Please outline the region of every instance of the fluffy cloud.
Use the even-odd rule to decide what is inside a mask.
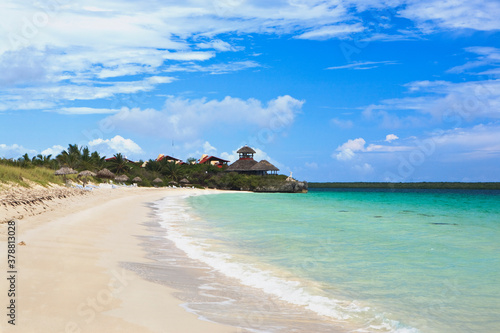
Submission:
[[[350,160],[354,157],[356,152],[364,151],[366,142],[363,138],[358,138],[353,140],[349,140],[345,143],[338,147],[336,150],[338,153],[331,155],[334,157],[338,160],[345,161]]]
[[[99,151],[103,155],[109,156],[113,155],[117,153],[128,154],[139,154],[143,152],[142,148],[140,146],[130,139],[126,139],[118,135],[110,139],[96,139],[88,143],[90,149]]]
[[[41,152],[42,155],[51,155],[54,157],[60,154],[65,149],[63,146],[57,145],[55,145],[51,147],[46,149]]]
[[[300,101],[290,96],[286,95],[271,100],[265,106],[259,100],[253,99],[244,100],[227,96],[222,100],[193,99],[195,100],[172,97],[167,98],[163,110],[147,109],[143,110],[123,108],[120,112],[109,117],[108,121],[119,129],[124,129],[144,135],[151,135],[182,140],[187,139],[195,139],[210,128],[238,124],[270,129],[272,131],[279,131],[290,126],[294,121],[296,114],[300,112],[304,101]]]
[[[20,145],[16,144],[8,145],[4,144],[0,144],[0,157],[8,158],[17,158],[26,153],[30,154],[28,155],[33,155],[37,153],[35,150],[27,149]]]
[[[394,134],[388,134],[387,136],[386,134],[386,138],[385,141],[390,143],[391,142],[400,138]]]

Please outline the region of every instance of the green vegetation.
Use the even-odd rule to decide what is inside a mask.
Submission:
[[[62,178],[55,176],[53,170],[48,169],[41,167],[22,168],[22,167],[3,164],[0,159],[0,183],[7,183],[16,184],[20,185],[24,187],[29,187],[31,183],[35,183],[43,186],[47,186],[51,183],[56,184],[63,184]]]
[[[277,186],[285,180],[287,176],[258,176],[224,172],[224,168],[206,164],[182,164],[169,162],[165,159],[159,161],[149,160],[143,168],[144,161],[132,162],[126,159],[123,155],[118,153],[108,160],[97,152],[90,152],[88,148],[70,144],[67,149],[54,158],[50,155],[46,156],[40,155],[31,158],[26,154],[17,160],[11,159],[0,159],[0,183],[12,183],[27,186],[32,182],[45,186],[51,183],[64,184],[63,177],[53,175],[56,170],[62,167],[69,167],[78,172],[88,170],[96,173],[100,170],[106,168],[116,175],[127,175],[130,180],[125,183],[132,184],[134,177],[140,177],[142,181],[137,185],[144,186],[154,186],[153,180],[159,178],[163,180],[163,186],[173,182],[177,183],[186,178],[191,186],[201,188],[206,187],[222,189],[252,190],[265,186]],[[109,180],[96,177],[85,177],[85,181],[95,183],[106,182]],[[82,182],[75,174],[64,177],[76,182]]]
[[[366,188],[364,189],[373,188],[400,189],[467,189],[490,190],[500,190],[500,183],[488,182],[476,183],[454,182],[422,182],[400,183],[376,182],[329,182],[327,183],[311,182],[309,184],[309,188]]]

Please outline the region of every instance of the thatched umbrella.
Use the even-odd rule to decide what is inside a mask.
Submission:
[[[97,174],[93,172],[88,170],[87,170],[80,172],[78,175],[78,177],[95,177],[96,175]]]
[[[55,170],[55,175],[62,175],[64,176],[70,174],[75,174],[78,172],[73,169],[68,167],[63,167],[56,171]]]
[[[136,183],[138,183],[142,182],[142,179],[139,177],[134,177],[132,181]]]
[[[88,181],[88,177],[95,177],[96,175],[97,174],[93,172],[88,170],[87,170],[80,172],[78,175],[79,178],[82,178],[83,184],[84,188],[85,187]]]
[[[105,168],[97,172],[97,176],[101,178],[106,178],[111,179],[115,177],[115,176],[116,175],[107,169]]]
[[[115,177],[115,181],[121,182],[125,182],[129,180],[129,177],[125,175],[122,175]]]
[[[177,185],[179,184],[175,181],[171,181],[167,184],[172,185]]]
[[[160,183],[163,183],[163,180],[159,178],[157,178],[153,180],[153,183],[158,183],[156,184]]]
[[[65,177],[69,174],[75,174],[78,172],[73,169],[68,167],[63,167],[58,170],[55,171],[55,175],[62,175],[65,183],[67,182],[67,177]]]
[[[182,185],[186,185],[190,183],[190,181],[188,179],[184,178],[182,179],[178,182]]]

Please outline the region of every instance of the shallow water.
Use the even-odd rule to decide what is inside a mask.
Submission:
[[[169,198],[156,203],[156,215],[166,232],[164,242],[170,242],[180,253],[176,261],[178,267],[187,265],[186,259],[198,264],[197,291],[209,296],[203,301],[187,301],[186,308],[212,320],[231,323],[251,331],[282,332],[332,331],[382,332],[491,332],[500,330],[500,241],[500,196],[498,192],[458,191],[312,191],[307,194],[272,194],[232,193],[189,197],[185,201]]]

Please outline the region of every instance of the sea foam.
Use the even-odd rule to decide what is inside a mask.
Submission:
[[[364,314],[368,314],[369,308],[358,305],[355,301],[338,300],[323,296],[311,294],[301,282],[277,277],[270,271],[260,269],[251,264],[234,261],[234,257],[230,254],[217,252],[210,249],[210,245],[202,239],[196,239],[185,234],[181,230],[190,224],[195,218],[188,213],[189,207],[185,200],[189,195],[179,197],[167,197],[155,203],[158,210],[161,226],[166,229],[166,238],[171,241],[190,258],[201,262],[228,277],[236,279],[243,285],[256,288],[291,304],[301,306],[319,315],[329,317],[336,321],[345,322],[353,318],[358,318]],[[369,319],[366,327],[352,332],[380,332],[419,333],[417,329],[409,327],[401,327],[399,322],[380,317]]]

